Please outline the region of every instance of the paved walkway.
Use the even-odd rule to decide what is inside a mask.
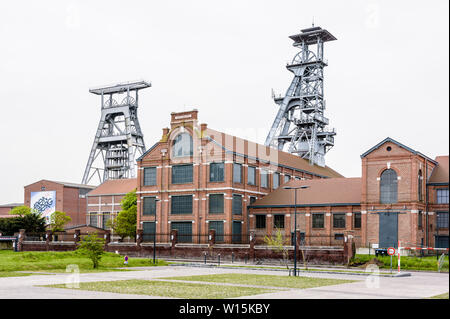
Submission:
[[[377,277],[357,276],[345,274],[301,273],[301,276],[313,277],[356,280],[356,282],[331,286],[303,289],[290,289],[259,295],[246,296],[239,298],[264,299],[311,299],[367,299],[380,298],[384,299],[391,298],[425,298],[444,293],[449,291],[449,273],[432,273],[412,272],[412,276],[392,278],[386,277]],[[39,285],[66,284],[71,277],[65,273],[48,275],[34,275],[22,277],[6,277],[0,278],[0,299],[24,298],[29,299],[35,298],[58,299],[64,298],[75,299],[132,299],[159,299],[163,297],[87,291],[76,289],[69,289],[37,287]],[[237,269],[211,268],[176,266],[168,266],[166,267],[142,267],[137,271],[90,273],[79,274],[80,282],[125,280],[134,279],[148,280],[165,277],[232,273],[253,274],[266,274],[286,276],[285,272],[266,270]]]

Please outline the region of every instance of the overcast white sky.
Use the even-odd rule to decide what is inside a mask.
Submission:
[[[335,1],[241,1],[81,1],[0,1],[0,135],[3,139],[0,160],[0,204],[23,201],[23,187],[41,179],[80,183],[100,116],[100,98],[88,92],[90,87],[132,80],[143,79],[153,82],[151,88],[141,91],[139,117],[147,148],[151,146],[161,137],[161,129],[169,125],[171,112],[198,108],[201,121],[213,128],[263,144],[278,108],[271,98],[271,89],[284,95],[292,77],[284,66],[297,52],[288,36],[310,26],[312,21],[334,34],[338,40],[326,43],[325,54],[330,64],[325,70],[326,115],[337,132],[335,146],[326,156],[326,164],[348,177],[361,176],[360,155],[380,141],[389,136],[431,157],[448,154],[449,133],[448,64],[449,59],[448,24],[448,0],[410,1],[379,1],[371,0]]]

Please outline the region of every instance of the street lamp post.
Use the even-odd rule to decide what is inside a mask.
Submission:
[[[160,201],[159,199],[155,198],[155,224],[154,235],[153,252],[153,264],[156,264],[156,240],[157,222],[157,214],[156,203]]]
[[[305,189],[310,187],[305,185],[303,186],[296,186],[298,187],[292,186],[286,186],[282,188],[287,189],[294,189],[294,216],[294,276],[297,276],[297,239],[296,235],[297,227],[297,216],[296,218],[297,213],[296,209],[297,205],[297,189]]]

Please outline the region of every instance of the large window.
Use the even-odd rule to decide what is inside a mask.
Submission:
[[[182,243],[185,242],[192,242],[192,222],[171,222],[171,230],[177,230],[177,238],[178,242]]]
[[[182,195],[178,196],[172,196],[171,199],[171,214],[192,214],[192,200],[193,196],[191,195]]]
[[[279,187],[280,183],[280,174],[278,172],[274,172],[273,175],[273,189],[277,189]]]
[[[89,225],[94,227],[98,227],[98,221],[97,223],[98,217],[98,215],[96,214],[91,213],[89,216]]]
[[[248,174],[247,183],[250,185],[256,185],[256,168],[254,167],[248,166]]]
[[[107,229],[109,228],[107,224],[110,219],[110,215],[111,217],[110,213],[103,213],[102,218],[102,225],[103,229]]]
[[[284,215],[274,215],[274,228],[283,229],[285,226],[285,220]]]
[[[210,181],[213,182],[223,182],[224,180],[224,163],[210,163]]]
[[[219,214],[224,213],[224,195],[222,194],[210,194],[209,197],[209,214]]]
[[[423,178],[422,176],[422,172],[423,171],[419,170],[418,175],[418,200],[421,201],[423,200],[422,195],[423,194],[422,187],[422,182]]]
[[[143,171],[144,171],[144,186],[149,186],[156,185],[156,167],[145,167]]]
[[[422,211],[419,211],[418,214],[418,228],[421,229],[423,225],[422,226],[423,222],[423,216]]]
[[[143,240],[144,242],[148,241],[152,241],[155,240],[155,222],[143,222]]]
[[[312,214],[312,228],[324,228],[324,214],[322,213],[316,213]]]
[[[215,229],[215,241],[218,242],[223,242],[224,240],[224,222],[222,221],[210,221],[208,222],[209,226],[209,230]]]
[[[240,164],[234,163],[233,166],[233,182],[236,183],[242,183],[242,165]]]
[[[334,213],[333,216],[333,228],[345,228],[346,221],[346,217],[345,213]]]
[[[172,183],[175,184],[179,184],[192,183],[193,181],[193,165],[191,164],[188,164],[184,165],[180,165],[172,166]]]
[[[177,157],[193,156],[193,141],[191,135],[187,133],[182,133],[178,135],[177,135],[174,140],[172,150],[172,156]]]
[[[256,228],[259,229],[265,229],[266,227],[266,215],[255,215],[256,221]]]
[[[267,170],[260,169],[260,186],[266,188],[268,187],[268,174]]]
[[[156,213],[156,197],[144,197],[143,200],[143,215],[155,215]]]
[[[353,212],[354,228],[357,229],[361,228],[361,213],[359,212],[355,212],[354,214]]]
[[[241,243],[242,241],[242,222],[240,221],[233,221],[232,226],[232,242],[235,243]]]
[[[381,174],[380,183],[380,203],[384,204],[395,203],[397,202],[398,184],[398,180],[396,172],[392,169],[387,169]]]
[[[233,194],[232,201],[232,213],[235,214],[241,215],[242,213],[242,195],[237,194]]]
[[[443,188],[439,189],[436,189],[436,203],[439,204],[448,204],[449,202],[449,189],[447,188],[445,189]]]
[[[437,212],[437,226],[436,224],[437,229],[444,229],[448,228],[449,222],[448,216],[448,212]]]

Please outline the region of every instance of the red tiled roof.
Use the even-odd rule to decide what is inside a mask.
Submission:
[[[117,194],[125,194],[137,188],[137,178],[127,179],[108,180],[103,183],[93,190],[86,195],[90,196],[100,195]]]
[[[297,205],[309,205],[332,204],[353,204],[361,202],[362,178],[330,178],[326,179],[302,180],[292,180],[281,186],[261,199],[257,200],[252,206],[287,206],[295,204],[294,189],[284,189],[283,187],[289,186],[293,187],[302,186],[309,186],[309,188],[297,190]]]
[[[448,155],[446,156],[437,156],[435,160],[438,164],[434,169],[428,181],[428,183],[449,183],[449,157]]]
[[[245,140],[238,137],[234,136],[208,128],[207,129],[207,135],[226,149],[230,151],[252,157],[257,157],[261,160],[269,161],[273,164],[277,165],[278,164],[305,171],[313,173],[320,176],[340,178],[344,176],[327,166],[323,167],[316,165],[311,165],[308,160],[299,157],[290,153],[284,152],[270,147]]]

